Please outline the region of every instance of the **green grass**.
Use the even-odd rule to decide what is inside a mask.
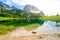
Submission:
[[[46,16],[39,18],[42,20],[47,20],[50,21],[48,20],[53,21],[60,21],[60,16]]]
[[[16,18],[5,17],[0,17],[0,21],[5,20],[9,20],[14,19]]]
[[[0,17],[0,21],[7,20],[13,20],[18,19],[22,20],[24,18],[17,18],[5,17]]]
[[[0,34],[4,34],[9,32],[10,31],[11,31],[17,27],[11,26],[0,25]]]

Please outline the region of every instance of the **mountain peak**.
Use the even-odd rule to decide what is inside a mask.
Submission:
[[[10,8],[10,6],[6,4],[1,1],[0,2],[0,6],[7,8]]]
[[[33,13],[39,13],[40,12],[38,8],[32,5],[26,5],[24,8],[25,11],[29,11]]]

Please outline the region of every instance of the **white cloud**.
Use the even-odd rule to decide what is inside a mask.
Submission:
[[[11,0],[14,2],[20,5],[24,5],[28,4],[33,5],[37,7],[41,10],[43,10],[43,12],[47,15],[56,15],[58,12],[60,15],[60,0]]]
[[[5,0],[4,4],[5,3],[11,5],[12,4],[11,0]]]

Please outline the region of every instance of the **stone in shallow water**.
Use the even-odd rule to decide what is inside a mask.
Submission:
[[[32,31],[32,34],[36,34],[38,32]]]

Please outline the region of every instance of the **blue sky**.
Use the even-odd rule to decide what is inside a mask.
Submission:
[[[6,0],[0,0],[1,1],[6,2]]]
[[[0,0],[6,3],[7,4],[11,5],[15,5],[15,3],[17,7],[19,5],[20,8],[22,8],[26,5],[28,4],[36,6],[39,10],[42,10],[45,14],[46,15],[56,15],[57,13],[60,14],[60,0]]]
[[[24,5],[20,5],[16,3],[11,0],[0,0],[1,1],[9,5],[10,6],[15,6],[17,8],[23,9],[24,7]]]

